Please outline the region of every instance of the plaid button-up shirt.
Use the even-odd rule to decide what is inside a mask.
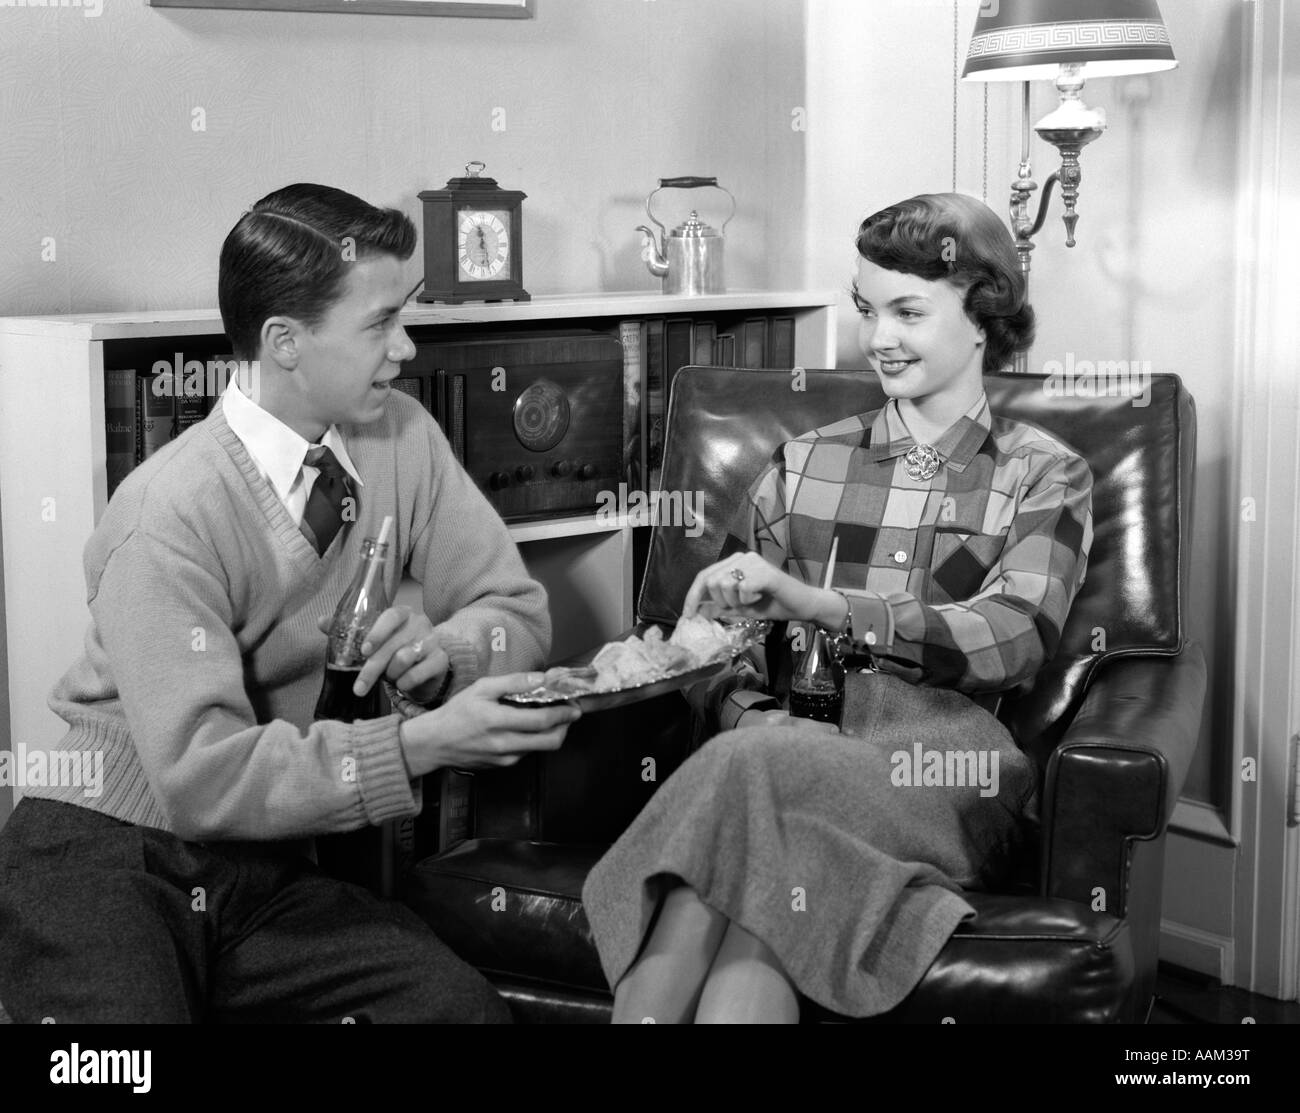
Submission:
[[[881,669],[919,684],[984,694],[1009,688],[1032,676],[1056,650],[1070,605],[1083,580],[1092,537],[1091,473],[1085,461],[1059,440],[1035,426],[993,416],[984,394],[933,446],[942,462],[930,480],[909,477],[905,456],[914,445],[893,399],[880,411],[851,417],[784,443],[751,487],[720,555],[752,549],[806,583],[822,584],[833,541],[839,538],[833,586],[848,598],[853,649]],[[757,660],[745,662],[709,691],[705,704],[728,730],[742,711],[761,699],[766,681]]]

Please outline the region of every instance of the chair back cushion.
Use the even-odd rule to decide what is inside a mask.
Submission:
[[[986,391],[994,414],[1039,426],[1076,449],[1093,472],[1094,537],[1084,586],[1076,598],[1055,657],[1030,682],[1004,696],[999,714],[1019,743],[1043,763],[1079,704],[1092,671],[1110,657],[1138,654],[1175,655],[1183,649],[1196,428],[1194,402],[1175,374],[1153,374],[1144,396],[1063,396],[1048,376],[1006,373],[985,375]],[[638,606],[641,621],[674,624],[693,576],[718,557],[727,529],[748,488],[781,442],[850,415],[878,410],[887,400],[873,371],[807,371],[798,391],[791,372],[686,367],[672,381],[660,491],[694,498],[703,526],[656,524]]]

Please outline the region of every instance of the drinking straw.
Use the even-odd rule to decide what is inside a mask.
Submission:
[[[831,588],[836,564],[839,539],[837,534],[833,539],[824,579],[823,589],[828,590]]]

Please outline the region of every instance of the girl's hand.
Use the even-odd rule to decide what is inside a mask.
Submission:
[[[725,611],[749,618],[816,622],[822,625],[831,625],[826,620],[834,613],[839,614],[833,623],[836,630],[842,626],[846,608],[843,600],[837,593],[813,587],[770,564],[754,551],[734,555],[704,569],[697,575],[686,596],[682,613],[683,618],[693,617],[703,603],[717,604]]]

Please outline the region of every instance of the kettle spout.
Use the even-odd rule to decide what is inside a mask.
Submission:
[[[663,278],[667,276],[669,271],[669,265],[661,250],[654,234],[649,227],[642,225],[636,229],[644,233],[642,257],[651,273],[656,277]]]

